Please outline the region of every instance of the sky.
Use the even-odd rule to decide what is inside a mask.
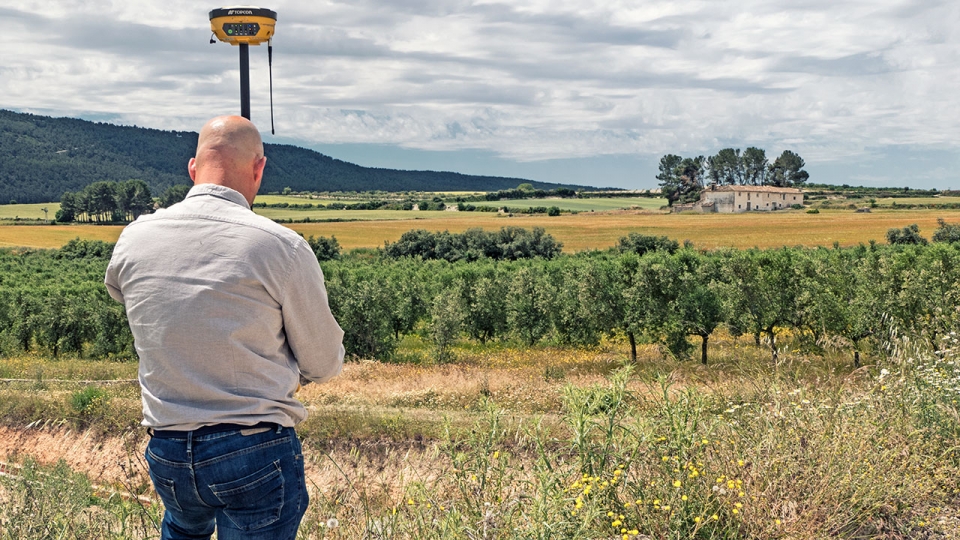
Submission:
[[[549,182],[638,189],[657,188],[657,165],[662,155],[709,156],[724,148],[762,147],[771,160],[788,148],[804,157],[811,182],[873,186],[960,188],[960,2],[933,0],[895,1],[792,0],[616,1],[556,0],[471,1],[467,0],[274,0],[261,6],[278,12],[273,68],[276,136],[271,136],[266,46],[251,47],[252,117],[269,142],[295,144],[362,165],[517,177]],[[0,109],[156,128],[197,131],[210,116],[239,113],[238,49],[223,43],[210,44],[209,10],[221,6],[181,0],[0,0]]]

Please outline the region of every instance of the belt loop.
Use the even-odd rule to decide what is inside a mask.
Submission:
[[[283,426],[278,423],[276,433],[279,434],[282,432]]]

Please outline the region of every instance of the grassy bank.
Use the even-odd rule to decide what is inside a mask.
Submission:
[[[549,348],[517,349],[507,345],[460,347],[457,362],[446,364],[348,363],[343,375],[328,385],[306,387],[300,394],[312,415],[301,427],[313,500],[301,531],[301,538],[815,538],[957,538],[960,491],[960,382],[955,342],[947,340],[938,354],[914,349],[905,341],[891,358],[875,357],[869,366],[854,370],[846,356],[810,356],[786,347],[777,366],[770,363],[768,351],[744,340],[721,337],[712,366],[662,359],[654,348],[643,349],[639,363],[624,366],[620,342],[589,350]],[[51,362],[29,359],[3,360],[5,378],[23,378],[0,389],[3,424],[61,423],[75,429],[93,429],[102,440],[134,432],[139,409],[136,386],[67,381],[129,378],[135,364],[107,364],[74,360]],[[48,515],[48,526],[80,538],[155,537],[150,525],[156,506],[116,505],[90,487],[65,503],[59,490],[7,478],[0,493],[0,538],[42,538],[37,534],[17,535],[11,527],[39,506],[73,509]],[[93,515],[109,515],[115,531],[125,527],[131,536],[100,536],[81,527]]]

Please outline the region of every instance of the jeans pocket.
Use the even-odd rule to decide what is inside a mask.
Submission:
[[[178,512],[181,511],[180,501],[178,501],[175,481],[159,474],[159,471],[172,472],[169,468],[171,462],[155,456],[149,445],[144,455],[146,461],[148,465],[148,472],[157,494],[163,502],[165,508]]]
[[[280,517],[284,501],[284,480],[279,461],[275,461],[263,468],[245,477],[229,482],[209,485],[211,490],[224,506],[223,512],[239,530],[246,531],[256,530],[275,523]]]
[[[159,496],[163,503],[165,508],[175,512],[182,512],[180,504],[177,498],[175,483],[173,480],[167,479],[150,472],[149,474],[154,485],[155,490]]]

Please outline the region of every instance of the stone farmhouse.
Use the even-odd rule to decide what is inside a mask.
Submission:
[[[769,186],[712,185],[702,190],[700,200],[696,203],[673,206],[675,212],[691,210],[709,213],[738,213],[750,211],[768,211],[789,208],[795,204],[804,205],[804,193],[798,188],[785,188]]]

